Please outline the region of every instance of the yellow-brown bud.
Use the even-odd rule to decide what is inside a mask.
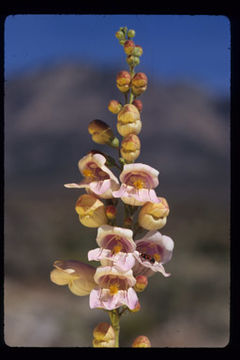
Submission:
[[[140,113],[142,111],[143,107],[142,101],[138,99],[136,99],[131,103],[135,106],[136,106]]]
[[[116,82],[118,89],[122,92],[127,92],[129,89],[131,80],[131,76],[129,72],[124,70],[118,73],[116,78]]]
[[[149,339],[148,338],[148,337],[141,335],[142,336],[138,336],[134,341],[132,345],[132,347],[136,348],[137,347],[143,347],[147,348],[151,347],[151,344]]]
[[[120,148],[121,155],[126,161],[131,162],[135,161],[138,157],[140,154],[140,150],[141,146],[139,138],[137,135],[130,133],[132,134],[130,134],[123,138],[121,145],[121,150]]]
[[[95,195],[89,194],[82,194],[78,199],[75,205],[75,209],[79,216],[79,220],[84,226],[92,228],[95,228],[105,224],[108,222],[105,211],[104,203],[94,196]]]
[[[140,303],[139,302],[138,300],[136,307],[135,308],[131,310],[132,309],[128,309],[132,312],[136,312],[140,311],[141,307]]]
[[[140,226],[147,230],[155,230],[160,229],[165,225],[167,220],[167,216],[169,215],[169,207],[167,202],[165,198],[159,197],[160,201],[159,203],[155,203],[149,202],[145,203],[141,209],[138,216],[138,222]]]
[[[140,292],[141,292],[146,288],[148,284],[148,280],[146,276],[142,275],[138,275],[136,278],[136,282],[134,286],[135,291]]]
[[[109,145],[114,147],[118,147],[119,143],[118,139],[114,136],[112,129],[106,123],[101,120],[96,119],[96,120],[91,121],[88,126],[88,131],[91,136],[93,141],[99,144],[104,144]]]
[[[131,217],[128,217],[124,219],[124,225],[123,223],[124,227],[129,228],[131,228],[133,223],[133,221]]]
[[[126,124],[119,122],[117,124],[117,129],[120,135],[124,137],[130,134],[136,134],[136,135],[140,133],[142,127],[142,123],[141,120],[138,120],[132,123],[126,123]]]
[[[135,95],[139,96],[140,95],[147,89],[148,80],[146,74],[141,72],[135,74],[132,80],[131,87],[134,94]]]
[[[130,40],[126,40],[128,41],[125,41],[124,46],[124,50],[127,55],[131,55],[135,47],[134,41]]]
[[[114,347],[115,345],[115,334],[114,330],[112,326],[106,322],[101,322],[94,328],[93,333],[93,347]]]
[[[136,122],[138,120],[140,120],[140,114],[137,108],[137,107],[132,104],[128,104],[124,105],[118,114],[117,118],[119,122],[124,123],[124,124]]]
[[[107,205],[106,208],[106,215],[109,220],[112,220],[116,218],[117,209],[116,208],[114,205]]]
[[[132,104],[125,104],[118,114],[117,131],[118,129],[119,134],[123,136],[124,137],[130,134],[135,134],[137,135],[141,131],[142,125],[140,118],[140,114],[137,108],[137,107]]]
[[[118,114],[122,107],[122,105],[119,101],[115,100],[111,100],[108,105],[108,110],[113,113],[116,114]]]

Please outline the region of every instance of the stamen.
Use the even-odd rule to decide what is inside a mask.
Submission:
[[[112,253],[115,254],[119,253],[122,249],[123,247],[121,243],[119,241],[113,248]]]
[[[92,170],[86,168],[86,169],[83,170],[83,175],[86,177],[94,177],[94,174]]]
[[[134,187],[138,189],[142,189],[144,186],[144,182],[142,180],[138,179],[139,180],[134,181],[133,186],[134,184]]]
[[[115,283],[109,286],[110,294],[111,295],[115,295],[119,290],[119,284],[117,283]]]
[[[156,253],[152,255],[154,256],[152,257],[156,260],[155,261],[159,262],[161,259],[161,258],[160,254]]]

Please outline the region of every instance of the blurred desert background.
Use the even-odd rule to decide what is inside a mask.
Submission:
[[[96,229],[83,228],[74,210],[75,201],[83,191],[65,189],[62,184],[82,179],[77,167],[78,160],[93,148],[108,152],[108,147],[92,143],[87,128],[89,122],[97,118],[106,121],[116,133],[116,116],[108,111],[107,106],[111,99],[124,100],[115,84],[116,73],[120,68],[109,68],[95,67],[79,62],[70,61],[22,72],[5,82],[5,150],[4,249],[5,271],[4,294],[4,339],[8,346],[35,347],[92,347],[92,329],[101,321],[108,321],[108,315],[100,310],[90,310],[87,297],[76,297],[65,287],[57,286],[49,281],[49,274],[56,259],[74,259],[86,261],[88,250],[96,247]],[[148,89],[140,98],[143,102],[141,139],[142,151],[137,161],[146,163],[158,169],[160,182],[157,192],[168,200],[170,212],[166,226],[159,231],[176,241],[172,260],[166,266],[166,270],[172,274],[169,279],[157,274],[150,278],[147,290],[139,295],[142,310],[137,313],[123,315],[121,322],[120,346],[129,347],[137,335],[145,334],[149,337],[153,347],[223,347],[229,342],[229,244],[229,188],[230,184],[229,97],[216,96],[194,83],[172,81],[168,83],[149,77]]]

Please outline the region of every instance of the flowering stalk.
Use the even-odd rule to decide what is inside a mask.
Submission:
[[[116,310],[108,311],[109,315],[113,329],[114,329],[115,337],[115,347],[119,347],[119,342],[120,324],[120,315],[118,309],[114,309]]]
[[[87,192],[79,196],[75,204],[75,209],[80,223],[84,226],[97,229],[96,241],[97,247],[88,251],[88,261],[98,261],[100,266],[96,267],[73,260],[58,260],[54,262],[54,268],[50,275],[51,281],[58,285],[68,285],[69,290],[75,295],[80,296],[89,295],[89,305],[91,309],[102,309],[108,312],[111,324],[103,322],[97,325],[93,332],[93,347],[119,347],[120,318],[125,312],[134,313],[141,310],[138,294],[146,290],[150,276],[156,273],[160,273],[166,278],[171,275],[165,271],[164,265],[171,259],[174,246],[174,242],[170,237],[161,234],[158,230],[165,226],[169,211],[169,207],[166,199],[157,195],[156,189],[159,184],[158,178],[159,174],[157,170],[146,164],[134,162],[140,156],[141,148],[141,142],[139,136],[142,129],[142,121],[141,116],[143,107],[142,102],[138,98],[146,91],[148,82],[146,74],[135,71],[136,66],[140,64],[140,58],[143,52],[142,47],[134,43],[135,31],[121,26],[115,35],[123,47],[129,69],[118,72],[115,84],[124,97],[124,104],[117,100],[110,100],[108,110],[116,116],[116,129],[122,139],[117,138],[110,126],[103,121],[98,119],[92,120],[88,126],[88,131],[94,143],[117,149],[118,155],[117,159],[98,150],[92,150],[79,160],[78,167],[82,177],[80,182],[65,183],[66,188],[82,189]],[[152,347],[149,339],[143,335],[139,335],[132,344],[132,347]],[[124,217],[119,225],[118,208],[119,203],[123,205]],[[139,240],[135,237],[143,232],[145,233]],[[117,177],[114,173],[113,169],[120,171]]]

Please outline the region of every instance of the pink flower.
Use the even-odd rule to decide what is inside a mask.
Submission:
[[[78,164],[79,169],[84,178],[80,183],[71,183],[63,185],[67,188],[86,188],[88,192],[92,192],[102,198],[112,198],[112,191],[119,189],[120,185],[118,180],[108,167],[105,165],[106,159],[101,153],[90,152],[79,161]]]
[[[136,241],[137,249],[136,247],[135,256],[137,260],[133,269],[134,276],[140,275],[151,276],[156,272],[160,272],[166,277],[170,276],[170,274],[166,272],[163,266],[166,263],[171,260],[174,244],[173,240],[169,237],[164,235],[157,231],[149,231],[143,238]]]
[[[93,289],[90,294],[90,308],[102,308],[108,310],[112,310],[124,305],[126,305],[130,309],[134,309],[138,302],[138,298],[136,293],[133,287],[137,281],[133,276],[132,270],[125,272],[119,272],[115,267],[107,266],[97,268],[94,278],[95,282],[98,284],[98,288]]]
[[[116,267],[119,271],[125,272],[129,270],[134,266],[135,262],[135,258],[133,254],[136,248],[136,244],[133,240],[133,234],[132,230],[119,227],[115,227],[107,225],[99,226],[96,240],[99,247],[88,252],[88,260],[101,261],[101,264],[105,266],[108,265],[112,265]]]
[[[123,170],[120,175],[120,179],[122,183],[120,189],[116,191],[113,191],[113,196],[117,198],[121,198],[124,203],[136,206],[140,206],[149,201],[154,203],[158,203],[159,201],[154,189],[159,183],[158,178],[159,172],[155,169],[147,165],[140,163],[136,163],[132,164],[125,164]]]

